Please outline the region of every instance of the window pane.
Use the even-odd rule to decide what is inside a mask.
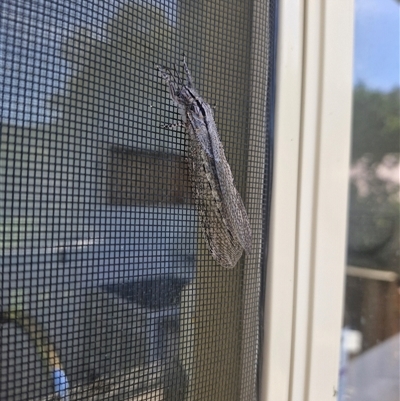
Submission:
[[[0,399],[10,401],[40,399],[184,400],[249,400],[256,399],[262,272],[268,227],[272,90],[271,77],[274,37],[275,1],[108,0],[0,0],[0,340]],[[186,89],[185,109],[192,118],[184,125],[166,83],[155,66],[165,66],[175,87],[172,96],[179,97]],[[210,244],[215,232],[224,236],[222,253],[237,256],[229,270]],[[242,200],[250,222],[253,246],[250,253],[246,233],[240,231],[246,221]],[[183,62],[184,53],[197,91],[212,106],[205,106],[193,88]]]
[[[345,305],[342,344],[339,399],[355,401],[399,401],[400,365],[399,357],[400,343],[400,249],[399,225],[400,221],[400,108],[399,31],[400,17],[399,2],[394,0],[356,0],[353,120],[352,155],[350,173],[350,197],[348,227],[348,248]]]

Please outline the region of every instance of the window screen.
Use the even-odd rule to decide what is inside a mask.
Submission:
[[[275,7],[273,1],[221,1],[3,0],[0,6],[0,65],[1,125],[0,170],[0,256],[1,260],[0,317],[0,400],[256,400],[260,345],[260,322],[267,240],[270,179]],[[190,162],[189,137],[156,65],[166,66],[180,73],[184,53],[197,90],[214,109],[214,116],[230,167],[248,214],[253,235],[252,250],[232,269],[223,268],[212,258],[200,226],[193,190],[196,183],[187,166]]]

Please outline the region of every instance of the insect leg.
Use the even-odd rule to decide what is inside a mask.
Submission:
[[[160,127],[164,129],[174,129],[182,127],[185,127],[185,123],[181,122],[183,121],[178,121],[180,122],[170,123],[162,124]]]

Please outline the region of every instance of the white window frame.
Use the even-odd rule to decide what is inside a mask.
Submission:
[[[261,397],[261,401],[318,401],[335,399],[339,370],[339,355],[345,273],[348,182],[351,129],[354,0],[280,0],[279,5],[277,79],[272,205],[264,324],[265,328]]]

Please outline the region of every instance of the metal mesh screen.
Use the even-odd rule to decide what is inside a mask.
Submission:
[[[1,127],[0,172],[1,344],[0,398],[4,400],[256,400],[263,267],[265,263],[270,181],[270,150],[274,14],[273,1],[193,1],[3,0],[0,5],[0,65]],[[200,229],[192,188],[195,184],[187,166],[190,161],[188,136],[183,126],[163,127],[181,120],[155,65],[179,66],[184,52],[198,92],[211,104],[215,104],[214,118],[238,189],[245,203],[253,234],[253,249],[232,269],[224,269],[213,260]]]

